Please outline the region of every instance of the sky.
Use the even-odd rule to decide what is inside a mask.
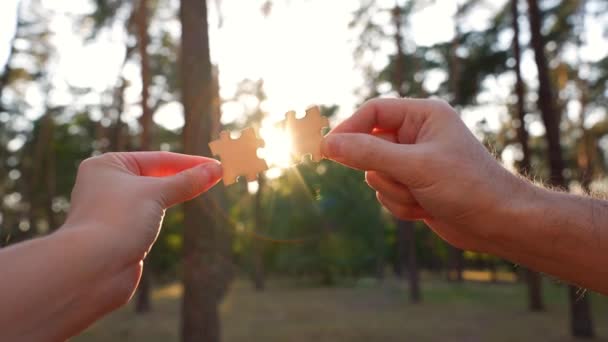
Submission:
[[[210,35],[212,60],[219,65],[221,94],[226,99],[234,94],[236,84],[245,78],[254,79],[263,78],[268,100],[264,107],[275,120],[282,118],[285,112],[292,109],[300,111],[312,104],[339,105],[339,119],[351,114],[360,99],[355,93],[363,84],[363,78],[353,57],[354,33],[348,26],[359,1],[295,0],[275,0],[269,16],[264,17],[260,11],[262,0],[221,0],[223,22],[219,27],[215,1],[208,1],[210,8]],[[132,80],[132,84],[127,91],[128,108],[125,116],[134,120],[140,113],[137,103],[141,86],[138,77],[138,67],[134,62],[123,70],[119,69],[123,56],[124,34],[120,26],[106,32],[94,41],[85,43],[79,35],[74,33],[73,18],[92,10],[91,3],[83,1],[41,0],[43,6],[53,12],[50,24],[54,33],[52,40],[59,49],[53,64],[53,73],[55,88],[52,98],[59,103],[70,102],[67,84],[93,88],[100,91],[112,85],[120,72]],[[418,12],[411,20],[409,34],[417,45],[428,45],[451,39],[453,32],[453,17],[456,1],[437,1]],[[496,104],[467,109],[463,114],[469,126],[481,118],[489,116],[491,125],[498,127],[500,115],[487,115],[496,111],[506,114],[503,104],[514,79],[510,75],[487,80],[488,90],[480,95],[483,101]],[[0,65],[4,64],[8,50],[8,43],[14,31],[17,0],[1,0],[0,5]],[[600,25],[591,23],[586,33],[588,43],[582,54],[592,59],[605,54],[607,45]],[[170,128],[179,128],[183,122],[179,103],[171,103],[157,111],[155,121]],[[504,4],[505,0],[488,1],[489,9],[476,10],[471,19],[464,21],[465,28],[483,28],[492,10]],[[536,74],[532,56],[529,51],[524,56],[523,74],[534,87]],[[240,114],[240,107],[229,104],[224,106],[224,120],[229,121]],[[179,35],[179,25],[175,22],[162,23]],[[392,5],[395,0],[377,0],[381,4]],[[507,36],[501,39],[508,45],[511,38]],[[99,100],[93,95],[88,101]]]
[[[342,116],[348,115],[360,100],[355,93],[363,84],[362,74],[357,71],[353,53],[353,32],[348,26],[358,1],[330,2],[322,0],[293,1],[276,1],[269,16],[263,17],[260,10],[261,1],[222,0],[221,11],[224,20],[220,28],[217,24],[217,12],[214,7],[214,1],[210,1],[210,27],[212,59],[219,64],[222,97],[229,98],[234,94],[236,83],[245,78],[256,79],[263,78],[266,91],[269,99],[266,104],[266,110],[278,119],[287,111],[293,109],[300,111],[312,104],[339,105]],[[123,36],[115,32],[106,34],[95,42],[84,44],[80,36],[73,33],[72,16],[84,13],[91,9],[89,5],[57,0],[42,0],[43,5],[55,13],[51,21],[56,45],[61,46],[56,63],[54,75],[72,85],[89,86],[101,91],[115,81],[122,56],[121,48]],[[418,44],[429,44],[450,38],[452,34],[450,18],[453,9],[449,6],[432,6],[415,17],[412,26],[413,36]],[[3,0],[0,4],[0,65],[4,64],[7,53],[7,47],[15,26],[16,0]],[[178,104],[171,104],[158,112],[154,120],[174,129],[183,123],[176,119],[175,111],[180,109]],[[124,71],[135,78],[130,97],[136,98],[139,92],[136,67]],[[229,118],[236,115],[234,106],[225,106],[225,116]],[[127,116],[139,116],[138,108],[132,108]],[[62,82],[58,81],[58,88],[62,89]],[[59,103],[62,97],[58,94]]]

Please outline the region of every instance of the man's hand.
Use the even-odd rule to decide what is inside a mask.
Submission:
[[[81,163],[72,195],[70,212],[64,226],[68,229],[86,229],[115,250],[114,258],[126,263],[142,260],[154,242],[159,232],[165,209],[173,205],[190,199],[205,191],[218,182],[222,173],[220,164],[216,160],[202,157],[165,152],[135,152],[133,153],[110,153],[88,159]]]
[[[366,103],[351,117],[339,125],[325,138],[322,149],[325,156],[348,166],[366,171],[367,182],[377,193],[378,200],[397,217],[411,220],[422,219],[438,234],[453,245],[461,248],[490,253],[608,295],[608,280],[606,244],[608,239],[608,202],[591,198],[546,190],[510,173],[499,164],[474,137],[451,107],[444,102],[435,100],[397,99],[375,99]]]
[[[399,99],[375,99],[366,103],[351,117],[336,127],[326,138],[323,145],[323,152],[327,157],[354,168],[365,170],[367,183],[377,191],[378,200],[398,218],[410,220],[424,219],[442,238],[461,248],[483,250],[487,238],[501,233],[494,231],[499,228],[491,223],[505,212],[511,210],[520,192],[528,185],[504,169],[473,136],[456,113],[447,103],[437,100]]]

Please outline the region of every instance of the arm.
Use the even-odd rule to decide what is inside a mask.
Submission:
[[[580,196],[540,188],[528,183],[529,189],[523,194],[523,200],[515,206],[515,210],[501,220],[505,235],[496,237],[495,246],[487,248],[489,252],[578,285],[608,295],[608,254],[606,248],[608,237],[608,202],[590,197]]]
[[[141,272],[141,262],[125,266],[122,270],[106,265],[110,262],[108,253],[103,251],[103,247],[93,241],[90,235],[78,230],[60,229],[57,233],[22,243],[0,251],[0,265],[3,280],[0,284],[0,300],[3,304],[0,313],[0,325],[4,328],[0,332],[3,341],[50,341],[65,340],[75,332],[82,330],[100,316],[119,307],[127,302],[136,288]]]
[[[56,233],[0,250],[0,269],[2,273],[0,284],[0,327],[0,340],[15,341],[51,341],[64,340],[78,333],[100,317],[128,302],[136,288],[141,274],[144,258],[158,235],[165,208],[189,199],[205,191],[219,180],[221,171],[218,163],[210,159],[162,152],[108,154],[87,160],[81,164],[72,196],[72,206],[65,224]]]
[[[406,99],[376,99],[365,104],[351,117],[336,127],[323,142],[323,153],[329,158],[348,166],[366,171],[366,181],[376,192],[379,202],[397,217],[409,220],[422,220],[442,238],[459,248],[491,253],[608,295],[608,274],[605,266],[608,262],[608,253],[604,250],[608,236],[608,202],[552,191],[538,187],[529,182],[510,173],[499,164],[474,137],[451,107],[442,101]]]

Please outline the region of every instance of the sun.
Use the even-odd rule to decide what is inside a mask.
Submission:
[[[281,169],[288,168],[294,164],[292,157],[292,139],[288,132],[274,123],[265,120],[259,130],[259,134],[265,143],[264,147],[260,149],[259,155],[265,160],[270,168]]]

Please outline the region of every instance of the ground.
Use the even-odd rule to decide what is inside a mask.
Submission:
[[[328,288],[304,286],[276,279],[271,281],[266,292],[256,293],[247,280],[236,280],[221,309],[223,340],[228,342],[255,341],[405,341],[573,341],[568,335],[568,316],[565,287],[547,279],[545,285],[545,298],[547,302],[547,311],[543,313],[531,313],[526,310],[526,294],[524,284],[510,283],[495,284],[470,282],[459,285],[450,284],[438,279],[423,281],[423,303],[409,305],[406,288],[402,281],[390,279],[380,284],[371,279],[363,280],[345,286]],[[178,341],[179,297],[182,289],[177,283],[157,288],[153,295],[153,312],[143,316],[136,316],[131,305],[110,315],[73,340],[77,342],[120,341]],[[608,341],[608,297],[591,295],[598,341]]]

